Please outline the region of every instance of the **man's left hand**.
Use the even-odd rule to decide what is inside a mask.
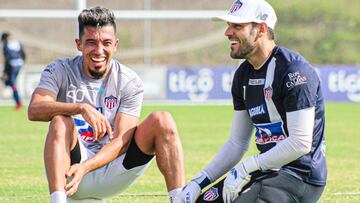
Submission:
[[[67,196],[71,196],[75,194],[77,192],[78,188],[79,185],[83,177],[86,173],[86,171],[83,164],[76,164],[72,165],[66,174],[66,177],[71,177],[71,181],[65,186],[66,194]]]
[[[210,180],[208,177],[207,173],[205,171],[201,171],[196,175],[195,175],[193,179],[185,186],[184,186],[182,190],[177,196],[177,197],[174,199],[179,200],[174,202],[187,203],[195,203],[201,193],[201,190],[209,184],[210,184]]]
[[[254,171],[259,169],[258,163],[257,162],[256,157],[253,156],[246,159],[242,162],[235,166],[227,177],[224,182],[223,193],[223,199],[225,203],[230,203],[232,202],[238,197],[239,193],[246,184],[250,181],[251,177],[249,174],[250,173]]]
[[[178,201],[175,203],[195,203],[198,197],[200,196],[201,192],[201,187],[194,181],[190,181],[190,183],[185,186],[182,190],[181,193],[178,194],[177,199]]]

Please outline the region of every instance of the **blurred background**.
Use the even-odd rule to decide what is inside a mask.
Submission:
[[[211,17],[226,12],[233,0],[184,0],[180,1],[170,0],[135,0],[131,1],[79,0],[58,0],[54,1],[36,0],[29,2],[25,0],[1,0],[0,15],[0,31],[8,31],[24,45],[27,56],[25,68],[21,71],[18,82],[18,89],[23,98],[27,101],[38,81],[40,72],[55,59],[69,57],[79,54],[76,49],[74,40],[77,36],[77,15],[84,8],[100,5],[114,10],[117,17],[118,30],[116,35],[120,40],[120,47],[115,57],[120,62],[137,71],[140,76],[144,81],[146,88],[145,101],[171,100],[192,101],[229,101],[230,97],[229,92],[233,72],[240,62],[229,57],[229,43],[224,34],[226,23],[211,21]],[[358,67],[360,63],[360,16],[358,12],[360,1],[356,0],[294,0],[290,1],[278,0],[268,0],[277,12],[278,20],[275,30],[277,43],[281,45],[299,52],[313,64],[319,68],[319,73],[328,87],[325,91],[325,98],[331,101],[343,101],[360,102],[360,75]],[[0,85],[0,104],[11,104],[11,90]],[[3,65],[3,57],[0,62]]]
[[[224,33],[226,26],[225,22],[212,22],[211,17],[227,12],[233,0],[84,0],[0,0],[0,33],[9,32],[23,44],[27,57],[25,65],[21,70],[17,82],[18,91],[26,106],[34,89],[38,84],[42,70],[55,59],[72,57],[78,54],[74,41],[77,36],[77,16],[82,9],[99,5],[113,9],[117,18],[117,36],[121,42],[115,58],[123,64],[136,71],[144,82],[145,96],[142,118],[153,111],[170,111],[176,120],[184,148],[186,167],[186,179],[188,180],[210,161],[227,137],[230,129],[232,111],[230,90],[233,73],[241,62],[230,58],[230,44]],[[300,53],[315,66],[323,84],[322,88],[326,101],[326,128],[328,171],[328,185],[320,202],[360,202],[360,172],[359,168],[360,152],[359,144],[360,120],[360,26],[360,0],[267,0],[273,5],[278,17],[275,33],[277,43]],[[19,203],[27,202],[36,203],[48,201],[48,193],[42,158],[44,142],[48,123],[27,121],[26,107],[15,113],[13,107],[12,90],[0,81],[0,202]],[[153,162],[146,174],[133,186],[123,194],[112,198],[108,202],[141,203],[168,202],[166,188],[159,172]],[[0,54],[0,75],[2,74],[4,59]],[[253,144],[248,153],[258,153]],[[180,105],[167,105],[175,103]]]

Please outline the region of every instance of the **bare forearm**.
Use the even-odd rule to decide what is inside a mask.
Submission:
[[[86,173],[101,167],[109,163],[125,152],[126,152],[131,141],[133,139],[138,121],[138,118],[133,116],[127,115],[123,113],[117,113],[115,120],[115,130],[113,135],[114,137],[111,142],[107,143],[95,156],[91,158],[82,163],[85,169]]]
[[[51,120],[54,116],[59,115],[73,115],[80,114],[81,112],[82,104],[76,103],[67,103],[48,101],[44,101],[42,102],[38,102],[30,104],[28,112],[28,116],[29,120],[34,121],[47,121]]]
[[[121,138],[116,138],[106,145],[92,158],[88,160],[87,160],[83,163],[86,169],[86,173],[101,167],[109,163],[115,159],[121,154],[125,151],[123,139],[122,141]]]

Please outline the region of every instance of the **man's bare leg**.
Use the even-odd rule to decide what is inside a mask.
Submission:
[[[170,113],[164,112],[157,112],[149,115],[138,127],[135,133],[135,140],[138,146],[142,152],[149,155],[156,154],[156,160],[158,167],[160,171],[164,176],[168,191],[183,187],[185,183],[184,166],[184,162],[182,146],[180,140],[177,130],[176,124]]]
[[[59,116],[55,116],[50,123],[48,132],[45,144],[44,153],[44,159],[49,189],[50,195],[54,192],[65,192],[65,188],[66,183],[65,172],[69,169],[70,165],[70,149],[75,147],[77,137],[75,136],[75,132],[73,122],[71,117]]]

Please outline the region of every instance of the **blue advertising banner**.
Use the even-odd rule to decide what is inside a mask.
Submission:
[[[360,102],[360,66],[342,65],[314,65],[318,68],[320,77],[322,81],[322,88],[325,100],[327,101],[348,102]]]
[[[174,100],[186,100],[195,101],[199,102],[209,100],[225,100],[231,99],[231,86],[233,75],[236,69],[227,67],[215,67],[213,68],[169,68],[167,71],[167,76],[166,95],[167,99]]]
[[[184,68],[180,67],[168,68],[166,78],[166,98],[170,100],[185,100],[198,102],[216,100],[231,100],[231,87],[232,79],[236,69],[236,67],[218,66],[220,67],[202,67],[204,68],[194,67]],[[322,81],[322,88],[325,100],[327,101],[346,102],[360,102],[360,66],[342,65],[315,65],[315,66]]]

